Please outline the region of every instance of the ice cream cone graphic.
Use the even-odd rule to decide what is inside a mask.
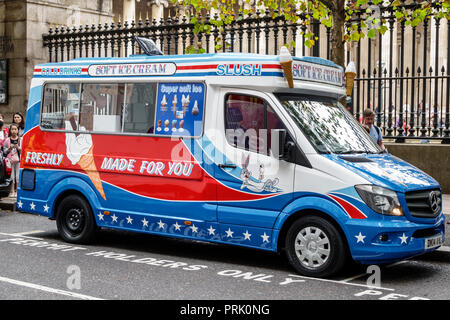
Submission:
[[[182,97],[182,106],[184,114],[185,116],[187,109],[188,111],[190,100],[190,96],[188,95],[185,97],[183,94]]]
[[[196,100],[192,109],[192,113],[195,117],[196,116],[199,114],[199,110],[197,101]]]
[[[294,88],[293,75],[292,67],[293,61],[291,54],[289,52],[288,48],[287,48],[283,46],[280,51],[280,63],[284,73],[285,77],[288,82],[289,88]]]
[[[353,61],[351,61],[348,65],[345,71],[346,83],[346,95],[349,96],[353,93],[352,92],[355,76],[356,78],[356,69]]]
[[[175,117],[175,115],[177,108],[177,97],[175,94],[174,97],[172,101],[172,108],[173,114]]]
[[[167,109],[167,100],[165,95],[164,95],[161,101],[161,110],[164,117],[164,114]]]
[[[82,155],[78,163],[78,164],[84,172],[85,171],[93,184],[102,197],[106,200],[106,197],[103,189],[101,180],[94,160],[93,151],[93,145],[86,154]]]
[[[78,133],[66,132],[66,155],[70,162],[74,165],[78,164],[81,168],[88,176],[101,196],[106,200],[106,197],[104,192],[99,174],[94,161],[93,150],[93,143],[91,134],[85,133]],[[65,123],[66,130],[73,130],[73,122],[66,120]],[[87,131],[84,127],[80,126],[79,131]]]

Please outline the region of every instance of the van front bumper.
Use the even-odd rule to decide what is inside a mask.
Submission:
[[[435,246],[430,248],[426,248],[426,243],[436,245],[436,240],[428,241],[428,239],[434,239],[440,236],[443,244],[445,240],[445,217],[442,213],[434,224],[420,224],[411,222],[404,218],[398,218],[390,220],[366,220],[350,219],[346,225],[346,233],[351,254],[354,260],[364,264],[374,264],[394,262],[433,251],[440,246]]]

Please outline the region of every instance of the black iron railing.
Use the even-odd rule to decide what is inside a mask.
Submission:
[[[347,51],[347,61],[354,60],[356,64],[357,74],[353,91],[351,109],[356,118],[360,119],[364,109],[370,106],[376,113],[376,123],[383,131],[384,136],[401,143],[407,139],[419,139],[423,142],[433,140],[439,140],[443,143],[450,143],[449,96],[450,61],[448,48],[450,44],[450,25],[446,19],[426,20],[417,27],[406,27],[404,22],[397,23],[390,7],[379,7],[378,14],[389,23],[387,32],[374,38],[352,43],[352,49]],[[282,15],[273,19],[269,13],[263,14],[258,11],[253,15],[247,16],[240,15],[235,21],[222,30],[210,23],[210,18],[217,19],[217,16],[205,16],[205,24],[210,26],[208,32],[194,34],[194,25],[188,22],[188,17],[170,18],[158,21],[152,20],[74,27],[61,27],[51,28],[47,34],[43,36],[44,46],[48,48],[48,57],[50,62],[65,61],[81,57],[118,57],[142,53],[135,41],[135,36],[147,37],[155,41],[165,54],[184,54],[188,48],[194,47],[206,53],[221,52],[241,52],[271,54],[278,54],[281,46],[296,41],[296,46],[290,46],[293,56],[312,55],[330,59],[330,29],[314,21],[309,27],[305,23],[305,16],[300,16],[297,23],[287,22]],[[316,32],[316,43],[311,49],[305,46],[306,38],[301,35],[308,30]],[[347,29],[354,23],[358,24],[358,31],[362,31],[360,22],[369,13],[365,11],[355,15],[347,24]],[[414,2],[404,8],[420,4]]]

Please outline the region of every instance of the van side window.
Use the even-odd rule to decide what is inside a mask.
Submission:
[[[78,115],[79,105],[80,84],[47,84],[44,88],[44,95],[41,116],[41,126],[46,129],[56,129],[65,130],[65,124],[64,120],[72,115]]]
[[[121,132],[121,110],[123,105],[125,89],[125,84],[82,84],[82,90],[81,103],[79,113],[79,130],[103,132]]]
[[[127,84],[126,93],[127,91],[127,97],[126,108],[124,109],[123,132],[134,133],[148,133],[153,134],[154,132],[156,93],[157,83],[136,83],[134,84]]]
[[[203,119],[205,96],[205,85],[201,83],[164,83],[149,82],[145,83],[63,83],[55,84],[51,83],[44,86],[44,94],[41,112],[41,119],[40,126],[44,129],[49,129],[67,131],[83,131],[91,133],[132,134],[140,134],[167,136],[200,136],[203,128]]]
[[[233,94],[228,94],[225,99],[225,122],[226,138],[228,142],[235,147],[262,154],[271,155],[272,135],[272,130],[277,129],[285,129],[285,127],[273,110],[263,99],[249,95]]]

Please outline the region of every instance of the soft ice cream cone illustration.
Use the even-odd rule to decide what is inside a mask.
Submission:
[[[184,131],[184,127],[183,129],[184,125],[184,120],[181,120],[179,124],[179,131],[182,132]]]
[[[283,46],[280,51],[280,60],[279,60],[283,70],[285,77],[288,82],[289,88],[294,88],[293,75],[292,67],[293,61],[292,57],[287,47]]]
[[[175,116],[177,105],[177,97],[175,94],[174,97],[172,101],[172,107],[173,115]]]
[[[82,155],[78,163],[78,164],[84,172],[85,171],[93,184],[102,197],[106,200],[106,197],[103,189],[102,184],[99,173],[96,167],[96,165],[94,161],[93,150],[93,145],[86,154]]]
[[[197,101],[195,101],[192,111],[192,114],[195,116],[199,114],[199,110]]]
[[[355,76],[356,78],[356,69],[353,61],[351,61],[347,66],[346,71],[345,69],[346,85],[346,95],[349,96],[353,93],[352,92]]]
[[[169,123],[170,123],[168,119],[167,118],[164,122],[164,128],[165,126],[164,130],[165,132],[169,131]]]
[[[66,155],[73,165],[78,164],[86,173],[95,187],[102,197],[106,200],[106,198],[98,171],[95,164],[92,152],[93,150],[92,134],[84,133],[76,133],[66,132]],[[66,130],[74,130],[74,123],[76,124],[75,118],[64,121]],[[80,125],[79,130],[82,131],[87,131],[84,127]]]
[[[165,95],[164,95],[161,101],[161,110],[163,114],[163,117],[166,110],[167,112],[167,100]]]
[[[162,130],[161,126],[162,124],[162,120],[158,120],[157,125],[157,130],[158,132]]]
[[[172,131],[174,132],[178,130],[176,128],[177,124],[177,120],[172,120]]]
[[[188,95],[185,97],[184,93],[182,96],[182,106],[184,114],[185,116],[187,109],[188,111],[190,100],[190,96]]]

